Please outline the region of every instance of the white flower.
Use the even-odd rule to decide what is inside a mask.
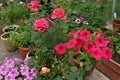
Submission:
[[[20,0],[19,4],[22,5],[25,3],[21,1]]]

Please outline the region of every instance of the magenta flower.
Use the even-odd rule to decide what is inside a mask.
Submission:
[[[77,38],[75,39],[77,43],[76,44],[77,47],[80,47],[84,45],[84,41],[80,38]]]
[[[55,49],[58,55],[59,54],[62,55],[60,54],[65,54],[66,50],[66,45],[62,43],[61,43],[55,47]]]
[[[5,63],[6,67],[10,68],[14,67],[14,60],[10,59],[5,61],[7,62]]]
[[[94,41],[96,45],[96,46],[100,47],[103,46],[107,46],[108,42],[107,44],[107,41],[103,40],[105,39],[101,37],[96,37],[94,40]]]
[[[93,58],[97,59],[95,60],[100,60],[102,56],[102,53],[100,49],[98,48],[92,48],[92,54]]]
[[[91,37],[91,35],[89,31],[85,30],[81,30],[81,36],[80,37],[81,39],[86,41],[87,40]]]
[[[38,0],[33,0],[35,1],[31,1],[29,8],[30,8],[34,11],[38,11],[38,8],[42,6],[41,5]]]
[[[78,29],[75,34],[75,38],[81,36],[81,31],[82,30]]]
[[[41,19],[36,20],[34,24],[34,30],[36,30],[40,32],[44,32],[49,26],[49,22],[44,18],[39,18]]]
[[[71,38],[74,38],[75,32],[70,32],[69,35]]]
[[[72,48],[76,45],[77,41],[76,43],[76,40],[72,39],[74,40],[70,40],[67,45],[67,48],[71,49]]]
[[[106,60],[110,60],[112,57],[112,51],[107,47],[103,48],[102,50],[104,54],[104,56],[103,56]]]
[[[0,74],[5,75],[8,73],[9,70],[10,69],[3,65],[1,66],[0,67]]]
[[[74,21],[78,24],[81,23],[81,19],[79,18]]]
[[[96,36],[103,37],[104,37],[104,34],[102,32],[98,31],[94,32],[98,35]]]
[[[87,42],[84,47],[84,48],[86,51],[87,52],[91,52],[94,47],[95,49],[95,45],[91,42]]]
[[[53,10],[52,14],[51,19],[56,19],[57,18],[62,20],[66,19],[66,17],[64,9],[60,8],[57,8]]]
[[[21,65],[20,69],[22,70],[20,71],[22,75],[27,75],[29,71],[29,67],[26,65]]]

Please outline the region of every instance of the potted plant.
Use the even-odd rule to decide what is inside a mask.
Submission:
[[[25,59],[26,57],[27,52],[29,51],[30,41],[29,42],[30,38],[30,33],[24,31],[22,32],[21,32],[17,35],[11,34],[10,39],[10,43],[13,45],[18,46],[19,51],[22,57],[22,59]]]
[[[113,44],[112,48],[113,54],[113,56],[111,60],[106,62],[107,61],[102,60],[101,64],[97,64],[96,67],[96,68],[104,74],[109,78],[113,80],[118,80],[116,79],[120,80],[119,79],[120,72],[119,74],[120,70],[120,61],[119,63],[120,59],[120,50],[119,52],[120,46],[119,48],[120,44],[118,43],[120,40],[120,36],[118,34],[117,35],[115,31],[107,30],[103,32],[110,38],[111,39],[112,39],[111,43]]]
[[[14,46],[10,44],[10,39],[9,41],[10,37],[10,32],[5,32],[7,33],[3,33],[1,36],[1,41],[4,45],[7,50],[11,52],[12,51],[13,51],[17,50],[17,46]],[[16,35],[18,33],[13,33]]]
[[[120,18],[116,18],[114,19],[113,19],[112,23],[113,27],[118,29],[120,32]]]
[[[15,58],[11,59],[13,58],[8,59],[10,58],[5,58],[3,63],[2,64],[1,66],[0,64],[0,80],[10,80],[8,79],[15,80],[23,80],[28,79],[35,80],[36,77],[38,72],[36,68],[30,66],[32,65],[28,64],[28,60],[25,60],[25,61],[19,58]]]

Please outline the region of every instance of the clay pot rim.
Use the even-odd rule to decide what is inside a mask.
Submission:
[[[19,26],[14,24],[13,25],[9,25],[5,26],[2,30],[3,32],[7,32],[5,30],[10,27],[12,26],[16,28],[15,30],[19,28]]]
[[[3,40],[7,40],[9,39],[2,37],[5,35],[11,34],[9,33],[11,32],[6,32],[2,34],[1,35],[1,39]]]
[[[9,39],[2,37],[5,35],[7,35],[11,33],[9,32],[5,32],[1,34],[0,38],[3,40],[7,40]],[[20,34],[18,32],[14,32],[16,34]]]

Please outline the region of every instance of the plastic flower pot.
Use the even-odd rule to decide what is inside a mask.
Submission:
[[[20,47],[18,46],[19,51],[21,56],[23,60],[26,58],[27,54],[29,51],[29,49],[28,48]]]
[[[11,52],[17,50],[17,47],[16,46],[12,46],[10,43],[8,37],[9,39],[9,36],[10,32],[5,32],[7,33],[3,33],[1,36],[1,41],[6,49],[7,51]]]

